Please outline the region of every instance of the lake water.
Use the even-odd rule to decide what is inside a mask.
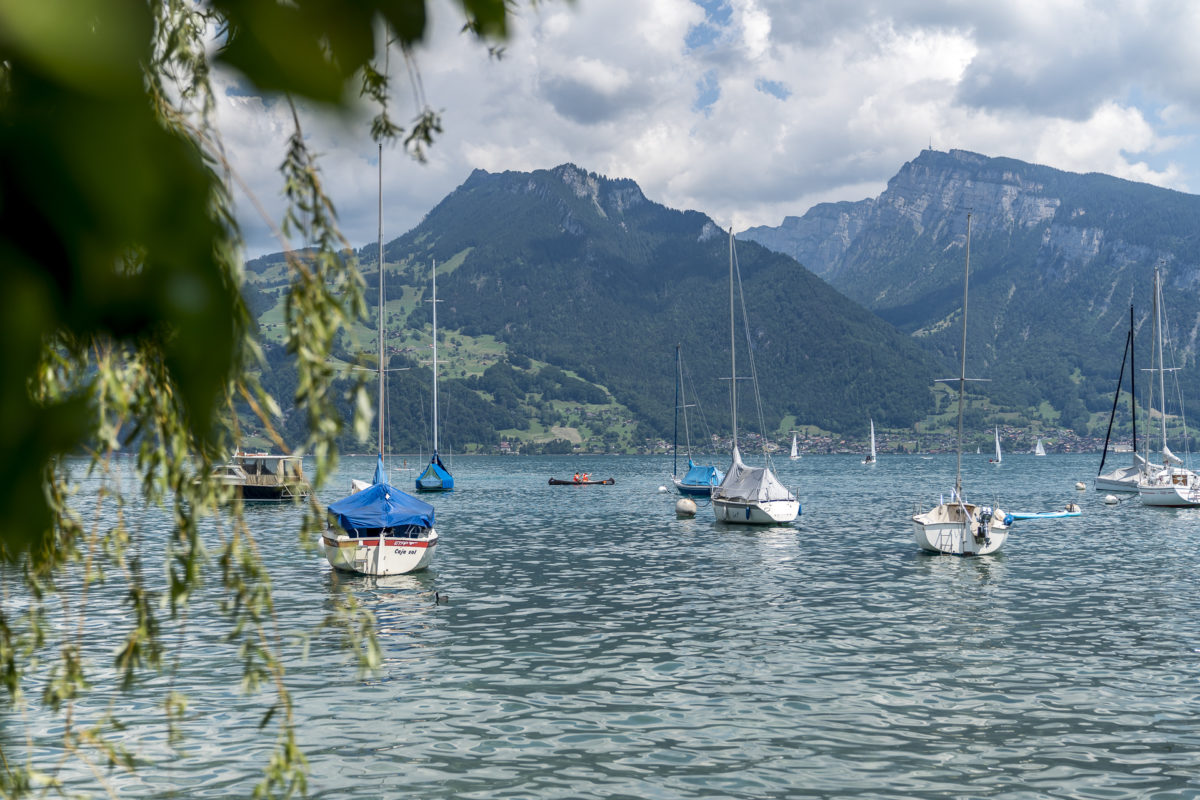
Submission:
[[[1196,591],[1200,511],[1103,505],[1101,493],[1073,488],[1094,475],[1099,456],[1009,455],[999,468],[974,453],[963,459],[966,497],[1014,511],[1049,511],[1080,502],[1080,518],[1018,522],[1001,554],[975,559],[931,556],[916,550],[909,519],[915,504],[929,506],[953,485],[954,457],[883,456],[873,468],[848,455],[776,462],[783,483],[798,488],[804,515],[791,527],[718,526],[704,504],[694,520],[675,519],[669,457],[462,457],[452,465],[458,491],[433,497],[441,543],[431,571],[379,580],[333,574],[319,553],[297,551],[295,509],[254,507],[247,513],[273,580],[277,616],[285,634],[315,631],[343,586],[377,615],[385,673],[360,679],[333,630],[286,640],[287,677],[310,770],[309,795],[324,798],[725,798],[791,797],[1200,798],[1200,599]],[[237,652],[203,627],[220,597],[208,591],[195,600],[181,645],[191,654],[178,674],[149,683],[155,694],[170,682],[190,695],[187,754],[168,758],[154,693],[107,694],[101,686],[90,704],[113,704],[132,745],[167,764],[106,776],[121,796],[247,797],[272,744],[255,726],[271,698],[239,693]],[[95,635],[103,638],[122,618],[100,586],[90,599]],[[340,498],[351,476],[369,478],[374,459],[347,458],[321,501]],[[616,479],[614,486],[550,487],[546,481],[578,470]],[[54,729],[33,713],[36,759],[54,758]],[[170,520],[151,509],[140,522],[142,549]],[[395,485],[408,487],[417,472],[393,472]],[[5,739],[22,729],[9,717]]]

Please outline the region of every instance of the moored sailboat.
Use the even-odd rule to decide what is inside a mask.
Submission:
[[[1138,483],[1139,496],[1143,505],[1179,507],[1191,507],[1200,506],[1200,476],[1188,468],[1185,462],[1171,451],[1167,443],[1165,380],[1165,372],[1169,371],[1165,364],[1164,341],[1162,317],[1164,313],[1160,273],[1156,267],[1154,275],[1154,317],[1158,368],[1162,451],[1163,465],[1142,476]]]
[[[737,399],[736,348],[734,296],[735,255],[733,229],[729,233],[730,263],[731,398],[733,441],[731,464],[724,479],[711,495],[714,514],[717,521],[742,524],[778,524],[791,522],[800,514],[800,504],[795,495],[780,483],[770,467],[770,455],[766,454],[768,465],[764,467],[749,467],[742,460],[737,438]],[[751,379],[757,381],[752,350],[750,354]]]
[[[382,236],[382,149],[380,145],[379,289],[378,308],[378,458],[372,482],[352,481],[352,494],[328,506],[330,520],[322,538],[322,548],[329,564],[336,569],[372,576],[404,574],[426,568],[432,562],[439,536],[434,526],[435,514],[433,507],[388,484],[383,455],[385,379],[386,371],[384,344],[384,266]]]
[[[944,500],[927,512],[912,515],[915,542],[924,550],[937,553],[968,556],[989,554],[1000,550],[1007,538],[1011,518],[998,509],[968,502],[963,498],[961,473],[962,459],[963,421],[966,375],[967,300],[968,296],[971,217],[967,214],[966,264],[964,277],[962,351],[958,398],[958,422],[956,479],[952,494],[948,502]],[[999,441],[997,428],[997,457],[999,457]]]
[[[1145,457],[1138,453],[1137,438],[1136,392],[1134,348],[1134,309],[1130,305],[1130,322],[1122,363],[1109,420],[1102,457],[1094,483],[1094,488],[1099,491],[1118,492],[1137,492],[1139,483],[1147,472],[1149,466]],[[1108,473],[1104,473],[1105,462],[1109,451],[1109,445],[1118,402],[1120,398],[1126,361],[1130,364],[1130,413],[1132,429],[1132,464],[1119,467]]]
[[[419,492],[439,492],[452,491],[454,487],[454,478],[444,465],[440,457],[438,443],[438,372],[437,349],[437,310],[436,277],[436,259],[431,269],[432,300],[432,382],[433,412],[432,435],[433,452],[431,460],[424,471],[416,480],[416,487]]]
[[[690,440],[690,434],[687,417],[687,410],[689,406],[684,399],[682,362],[680,345],[676,345],[676,392],[675,429],[673,451],[673,467],[671,479],[679,494],[695,496],[710,496],[712,491],[724,479],[724,474],[714,465],[706,465],[698,464],[693,461]],[[678,476],[677,463],[679,414],[682,409],[683,414],[688,470],[682,477]]]

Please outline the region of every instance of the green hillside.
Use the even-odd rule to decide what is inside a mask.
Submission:
[[[728,432],[729,310],[729,247],[727,234],[701,213],[673,211],[646,199],[633,181],[607,179],[567,165],[543,172],[490,174],[479,170],[430,212],[419,226],[385,246],[388,347],[392,364],[413,367],[391,378],[390,429],[393,449],[428,449],[430,398],[428,361],[430,314],[427,300],[430,264],[438,263],[442,440],[457,451],[497,445],[502,438],[559,447],[576,440],[613,449],[635,449],[672,434],[675,344],[680,342],[702,407],[716,434]],[[858,431],[871,416],[879,426],[908,427],[931,411],[931,361],[913,341],[788,259],[752,243],[739,243],[737,252],[768,433],[781,439],[791,425]],[[246,265],[265,338],[277,337],[279,314],[270,294],[279,278],[269,256]],[[374,324],[367,320],[345,335],[343,358],[373,359]],[[373,245],[360,252],[368,288],[378,285]],[[756,429],[749,386],[743,384],[741,429]],[[739,367],[748,367],[747,353],[741,352]]]

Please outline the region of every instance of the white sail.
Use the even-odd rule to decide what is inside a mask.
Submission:
[[[862,463],[868,465],[876,463],[876,449],[873,420],[870,420],[870,438],[869,453]]]
[[[998,463],[1002,462],[1002,456],[998,427],[995,430],[995,456],[994,461]]]
[[[1042,442],[1041,438],[1038,438],[1035,449],[1034,454],[1037,456],[1045,456],[1046,454]]]
[[[797,436],[794,432],[791,445],[790,456],[789,455],[790,460],[798,460],[800,457],[798,451],[798,447]]]

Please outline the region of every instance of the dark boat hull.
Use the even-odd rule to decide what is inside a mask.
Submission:
[[[593,480],[584,481],[564,480],[549,478],[549,485],[570,486],[597,485],[613,485],[616,481],[612,478],[597,481]]]

